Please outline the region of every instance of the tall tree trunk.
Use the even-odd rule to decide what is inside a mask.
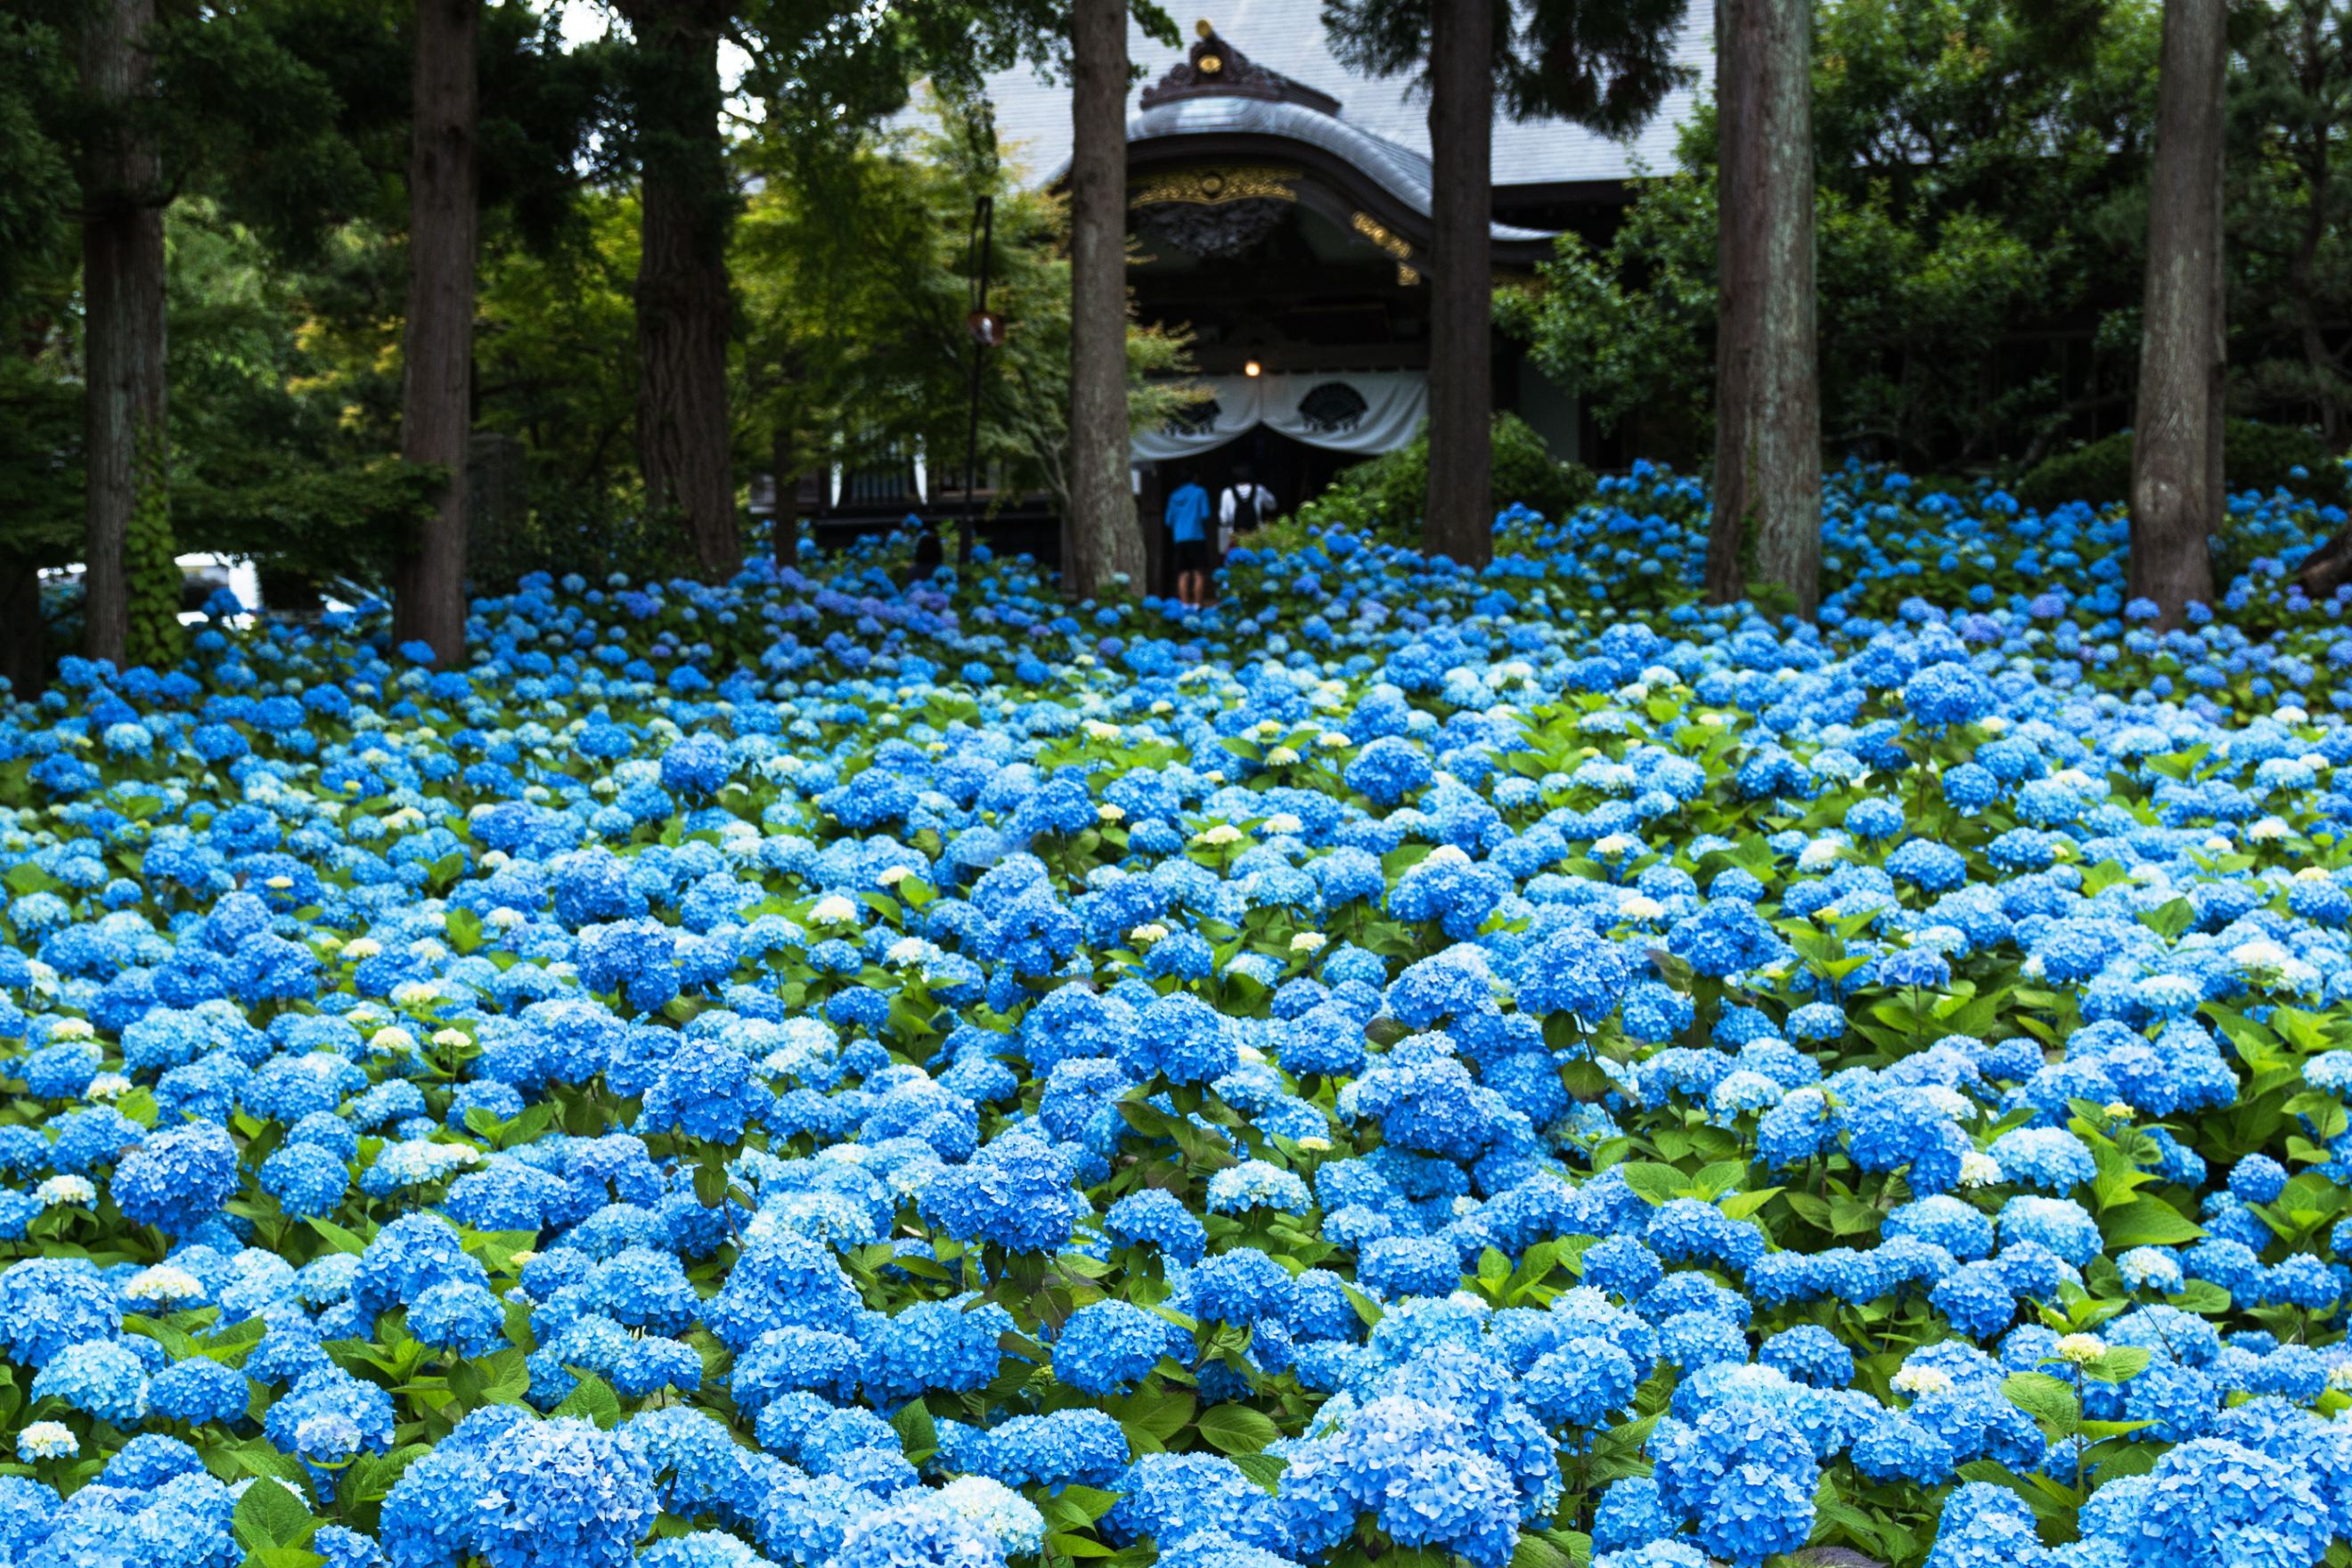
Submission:
[[[1127,364],[1125,102],[1129,84],[1125,0],[1074,0],[1072,10],[1074,143],[1070,178],[1071,333],[1070,507],[1062,575],[1066,596],[1094,598],[1115,573],[1126,574],[1131,586],[1142,578],[1144,553],[1129,482]]]
[[[179,579],[170,530],[166,412],[164,262],[159,165],[153,142],[119,118],[135,112],[136,100],[152,92],[152,63],[142,38],[154,18],[154,0],[118,0],[90,19],[80,47],[83,88],[110,118],[89,140],[83,179],[87,466],[85,574],[85,655],[122,668],[131,662],[170,662],[179,651]]]
[[[774,490],[772,521],[772,552],[777,568],[796,567],[799,562],[797,515],[797,501],[800,479],[792,431],[781,426],[772,433],[772,464]]]
[[[1810,71],[1811,11],[1806,0],[1721,0],[1717,12],[1719,240],[1718,384],[1713,505],[1706,579],[1709,600],[1725,605],[1744,597],[1748,574],[1787,591],[1798,614],[1811,619],[1819,602],[1821,440],[1814,270],[1814,189]]]
[[[635,293],[641,371],[638,402],[639,456],[648,510],[675,513],[682,523],[687,556],[705,582],[724,582],[741,569],[743,557],[732,484],[726,373],[730,304],[726,247],[737,204],[726,170],[717,45],[730,6],[723,0],[620,0],[637,42],[636,116],[641,167],[641,257]]]
[[[472,344],[478,220],[476,153],[478,97],[476,60],[480,0],[418,0],[414,77],[408,297],[404,344],[403,458],[414,463],[441,466],[448,475],[422,529],[417,549],[397,562],[394,578],[394,638],[426,642],[443,668],[460,665],[465,654]]]
[[[1491,500],[1492,380],[1491,152],[1493,103],[1494,8],[1488,0],[1434,0],[1431,15],[1428,125],[1432,146],[1432,237],[1430,275],[1429,468],[1424,513],[1425,550],[1475,571],[1491,560],[1493,515]]]
[[[2221,229],[2226,7],[2222,0],[2167,0],[2164,8],[2132,489],[2129,593],[2160,606],[2160,627],[2178,626],[2189,602],[2210,603],[2214,591],[2208,541],[2221,522],[2225,496],[2221,451],[2225,365]]]

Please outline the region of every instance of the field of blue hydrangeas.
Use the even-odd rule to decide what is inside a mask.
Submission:
[[[885,546],[712,587],[537,579],[472,607],[470,669],[431,672],[371,608],[305,627],[217,614],[171,673],[67,662],[59,686],[0,722],[6,939],[0,942],[0,1563],[53,1568],[1697,1568],[1702,1563],[2262,1568],[2352,1563],[2352,1121],[2351,626],[2287,587],[2287,568],[2343,519],[2274,497],[2232,502],[2226,603],[2159,637],[2121,593],[2124,521],[1849,468],[1827,487],[1828,603],[1817,626],[1696,605],[1704,492],[1645,464],[1569,520],[1505,514],[1496,563],[1475,576],[1353,535],[1234,558],[1219,607],[1064,603],[1025,561],[902,592]]]

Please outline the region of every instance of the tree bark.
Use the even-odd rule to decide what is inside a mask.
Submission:
[[[404,346],[403,458],[412,463],[440,466],[448,473],[414,551],[398,561],[394,574],[394,639],[429,644],[441,668],[460,666],[465,656],[472,341],[478,224],[476,148],[478,114],[477,48],[480,0],[419,0],[416,10],[410,179],[409,279]]]
[[[1072,9],[1074,142],[1070,179],[1071,331],[1070,506],[1062,577],[1066,595],[1082,599],[1097,596],[1114,574],[1125,574],[1131,587],[1144,573],[1144,552],[1130,487],[1127,356],[1125,108],[1128,80],[1125,0],[1075,0]]]
[[[154,19],[154,0],[117,0],[91,19],[81,41],[82,87],[108,117],[87,143],[83,180],[87,467],[85,573],[85,656],[124,668],[135,652],[144,658],[167,657],[177,638],[178,585],[169,526],[163,238],[158,158],[152,141],[123,120],[152,89],[152,63],[142,38]]]
[[[1717,429],[1713,506],[1705,584],[1711,602],[1729,605],[1746,596],[1749,576],[1786,591],[1797,614],[1811,619],[1819,604],[1821,441],[1814,268],[1814,178],[1811,117],[1811,10],[1805,0],[1719,0],[1717,37],[1719,302]]]
[[[1492,556],[1493,506],[1491,502],[1492,380],[1491,150],[1493,109],[1494,9],[1488,0],[1433,0],[1431,15],[1428,125],[1432,146],[1432,238],[1430,266],[1429,470],[1424,511],[1425,551],[1473,570],[1484,567]]]
[[[796,567],[799,562],[797,520],[797,500],[800,479],[792,431],[780,427],[772,433],[772,463],[774,500],[772,517],[772,553],[777,568]]]
[[[2160,629],[2180,626],[2188,603],[2210,603],[2214,591],[2208,541],[2221,524],[2225,497],[2221,455],[2225,349],[2221,236],[2226,8],[2223,0],[2168,0],[2164,7],[2137,408],[2135,429],[2128,583],[2130,595],[2158,604]]]
[[[741,570],[743,556],[732,481],[726,373],[730,303],[726,247],[736,204],[725,165],[717,45],[730,6],[722,0],[621,0],[638,47],[636,108],[641,174],[641,256],[635,294],[641,369],[638,400],[639,456],[648,512],[674,514],[681,523],[686,554],[703,581],[721,583]]]

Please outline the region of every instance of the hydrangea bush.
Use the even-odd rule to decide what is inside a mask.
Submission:
[[[1833,595],[1817,627],[1691,602],[1704,494],[1646,467],[1560,523],[1506,513],[1498,563],[1476,577],[1336,531],[1295,553],[1237,555],[1220,607],[1061,604],[1025,561],[900,593],[879,551],[711,587],[537,580],[473,606],[470,668],[434,673],[371,610],[303,627],[218,619],[169,673],[68,662],[58,688],[0,722],[5,875],[0,1126],[0,1560],[24,1565],[737,1568],[1121,1567],[1700,1568],[1831,1546],[1899,1565],[2305,1564],[2352,1560],[2352,1355],[2342,1336],[2352,1245],[2352,795],[2342,608],[2283,593],[2284,573],[2338,520],[2261,497],[2233,502],[2239,537],[2274,540],[2213,615],[2158,638],[2118,595],[2120,519],[1909,492],[1899,474],[1850,469],[1828,488]]]

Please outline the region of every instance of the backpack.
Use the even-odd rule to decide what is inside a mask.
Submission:
[[[1235,518],[1233,523],[1221,525],[1219,542],[1220,553],[1231,552],[1236,532],[1255,531],[1262,520],[1258,498],[1261,489],[1254,480],[1247,484],[1229,487],[1227,493],[1235,499]]]

